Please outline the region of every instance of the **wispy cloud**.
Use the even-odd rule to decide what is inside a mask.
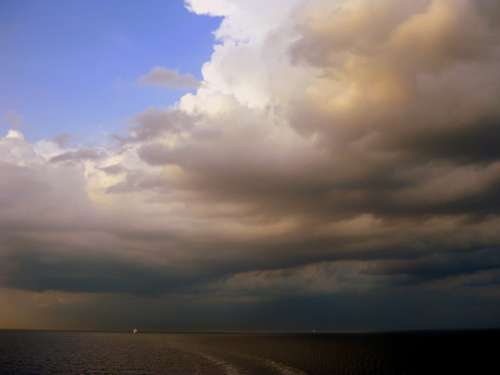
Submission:
[[[195,89],[199,87],[200,83],[192,74],[188,74],[180,73],[175,70],[163,67],[154,67],[147,73],[139,78],[139,83],[146,85],[157,86],[164,87],[170,89]]]

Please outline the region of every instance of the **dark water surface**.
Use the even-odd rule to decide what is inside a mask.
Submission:
[[[224,374],[228,375],[249,374],[283,374],[287,375],[308,374],[452,374],[459,373],[482,374],[500,374],[500,331],[464,332],[435,332],[368,334],[149,334],[67,332],[0,331],[0,374],[171,374],[175,375],[204,374]]]

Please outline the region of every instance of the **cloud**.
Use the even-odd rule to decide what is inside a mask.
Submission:
[[[448,304],[444,310],[434,309],[428,313],[442,323],[452,314],[461,325],[473,316],[498,321],[485,313],[455,309],[473,295],[492,311],[500,311],[498,277],[500,158],[498,151],[500,115],[497,97],[500,90],[500,25],[494,16],[500,9],[495,1],[407,0],[277,1],[193,0],[186,3],[193,12],[223,17],[212,56],[203,67],[203,85],[193,84],[197,91],[185,95],[171,108],[151,108],[133,117],[131,126],[104,150],[71,147],[63,142],[43,141],[31,144],[17,132],[0,139],[0,220],[0,259],[7,269],[0,280],[2,287],[30,292],[94,294],[86,308],[97,308],[101,295],[133,295],[136,299],[151,298],[151,307],[164,296],[187,310],[186,301],[212,312],[224,305],[266,321],[283,303],[294,307],[294,320],[305,322],[310,310],[306,304],[315,300],[315,312],[327,324],[333,324],[319,312],[333,308],[348,324],[354,324],[338,300],[359,312],[365,309],[364,301],[384,311],[382,319],[362,315],[374,328],[395,321],[416,327],[430,323],[391,315],[396,298],[414,307],[445,300]],[[181,86],[179,75],[159,68],[147,76],[156,83]]]
[[[24,140],[24,137],[22,133],[18,131],[10,129],[5,136],[5,139],[13,139]]]
[[[159,86],[171,89],[195,89],[200,86],[200,82],[191,74],[183,74],[178,72],[178,71],[163,67],[153,67],[148,73],[144,75],[139,78],[139,82],[146,85]]]
[[[108,174],[113,175],[118,175],[122,173],[126,172],[126,168],[119,164],[108,165],[110,166],[101,167],[100,169]]]
[[[126,136],[117,135],[116,137],[120,142],[125,143],[144,142],[154,140],[166,135],[180,135],[183,133],[190,131],[193,125],[194,118],[185,114],[184,112],[173,109],[157,109],[151,108],[141,113],[134,118],[134,124],[129,130]]]
[[[91,149],[80,149],[76,151],[69,151],[59,155],[55,156],[50,159],[51,162],[55,162],[76,161],[82,160],[97,159],[103,156],[101,153],[95,150]]]

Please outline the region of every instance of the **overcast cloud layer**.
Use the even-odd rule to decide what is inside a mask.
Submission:
[[[0,312],[1,326],[120,327],[138,323],[153,328],[356,329],[500,326],[500,36],[500,3],[495,0],[252,0],[188,0],[186,6],[193,12],[223,17],[211,60],[203,66],[203,82],[162,67],[146,72],[141,81],[176,88],[198,87],[195,93],[183,96],[174,108],[152,108],[135,116],[128,131],[118,135],[104,148],[71,148],[51,139],[29,144],[19,131],[11,130],[0,139],[0,302],[10,308]]]

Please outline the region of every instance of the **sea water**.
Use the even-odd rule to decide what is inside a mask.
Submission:
[[[500,362],[497,357],[500,338],[500,331],[378,333],[372,334],[183,334],[145,333],[63,332],[35,331],[7,331],[0,331],[0,374],[167,374],[178,375],[201,374],[227,375],[250,374],[284,374],[288,375],[307,374],[409,374],[500,373]]]

